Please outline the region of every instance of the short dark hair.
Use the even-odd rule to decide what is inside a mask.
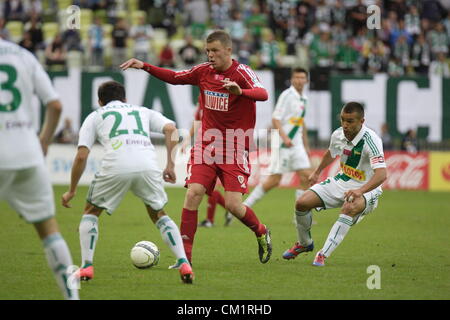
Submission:
[[[360,118],[364,118],[364,110],[363,105],[357,102],[352,101],[345,104],[342,109],[342,112],[347,113],[351,113],[355,112],[359,114]]]
[[[232,41],[230,36],[226,31],[222,30],[216,30],[209,34],[206,40],[207,43],[210,43],[216,41],[220,41],[223,46],[226,47],[232,47]]]
[[[309,74],[307,70],[303,68],[299,67],[295,67],[297,68],[292,69],[291,76],[295,73],[305,73],[307,78],[309,77]]]
[[[120,83],[116,81],[109,81],[102,83],[98,89],[98,98],[102,103],[106,105],[108,103],[115,100],[119,100],[123,102],[125,101],[126,97],[125,90],[124,86]]]

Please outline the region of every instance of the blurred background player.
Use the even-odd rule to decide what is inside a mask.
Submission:
[[[48,76],[36,59],[29,51],[10,42],[5,41],[0,38],[0,86],[1,90],[0,101],[0,200],[6,200],[13,209],[29,223],[33,224],[43,244],[48,263],[53,272],[59,287],[65,299],[79,300],[78,290],[69,288],[67,282],[69,276],[67,268],[73,264],[69,249],[59,230],[55,215],[54,195],[47,169],[45,165],[44,157],[51,142],[61,114],[62,106]],[[45,118],[39,138],[36,134],[33,121],[36,116],[32,101],[35,92],[46,108]]]
[[[79,275],[82,280],[92,279],[94,275],[93,259],[96,243],[98,239],[98,218],[104,209],[110,216],[118,206],[128,190],[132,191],[136,196],[142,199],[146,207],[148,214],[159,230],[164,241],[176,257],[182,281],[186,283],[192,283],[194,275],[186,257],[178,227],[165,213],[163,209],[168,200],[161,180],[175,184],[176,178],[174,168],[174,163],[171,157],[172,151],[178,142],[178,132],[173,122],[157,112],[147,108],[133,105],[126,103],[125,89],[121,83],[110,81],[102,84],[98,89],[99,109],[91,113],[82,124],[79,135],[78,151],[72,168],[70,188],[62,197],[63,206],[70,207],[69,202],[75,195],[78,183],[85,168],[90,150],[97,139],[104,146],[106,153],[102,160],[101,168],[91,183],[84,212],[79,228],[82,257],[82,268]],[[165,143],[167,150],[167,162],[165,170],[161,172],[157,163],[155,149],[150,139],[150,132],[156,132],[165,134]]]
[[[382,193],[381,184],[385,181],[387,176],[382,143],[377,134],[372,130],[365,126],[364,110],[361,104],[356,102],[347,102],[341,110],[341,126],[332,133],[329,149],[323,157],[318,167],[309,178],[312,187],[303,194],[296,202],[296,214],[298,218],[298,241],[291,249],[284,251],[283,259],[293,259],[300,253],[312,251],[314,246],[310,231],[312,219],[311,214],[311,209],[319,207],[326,209],[341,207],[341,214],[331,229],[323,247],[316,255],[313,265],[318,266],[325,266],[325,261],[343,240],[351,226],[361,221],[365,215],[375,210],[378,204],[378,199]],[[329,177],[321,183],[317,183],[320,173],[333,162],[336,155],[340,157],[341,170],[335,177]]]
[[[274,146],[273,144],[271,149],[273,153],[269,170],[270,174],[263,183],[258,184],[244,202],[244,205],[251,207],[269,191],[278,186],[284,173],[292,172],[296,172],[300,181],[300,188],[296,193],[296,198],[300,197],[309,186],[308,178],[311,173],[311,164],[309,158],[310,149],[308,141],[305,117],[307,106],[307,98],[303,93],[304,88],[308,81],[308,72],[302,68],[296,68],[292,70],[290,82],[291,86],[282,92],[279,98],[272,116],[272,120],[273,128],[278,131],[282,144]]]
[[[225,190],[225,207],[244,224],[255,233],[258,245],[258,253],[261,264],[269,261],[272,250],[271,238],[269,229],[261,223],[252,209],[243,205],[241,195],[248,192],[248,179],[250,175],[249,150],[253,142],[253,136],[256,119],[256,101],[265,101],[268,97],[268,93],[262,85],[253,70],[231,58],[232,50],[232,42],[229,34],[221,30],[217,30],[208,35],[205,46],[208,62],[196,66],[191,69],[177,72],[145,63],[136,59],[131,59],[120,65],[123,70],[130,68],[142,69],[161,80],[173,84],[187,84],[199,86],[203,104],[202,129],[202,135],[191,151],[191,158],[187,166],[188,176],[186,182],[187,190],[182,213],[181,232],[188,260],[192,263],[192,248],[197,227],[198,213],[198,208],[205,193],[211,195],[219,177]]]
[[[206,219],[205,219],[199,223],[199,226],[206,227],[210,227],[214,226],[214,221],[216,210],[217,204],[218,204],[225,209],[225,200],[223,196],[216,186],[214,190],[211,195],[208,195],[207,213]],[[201,95],[199,95],[198,102],[194,117],[194,120],[189,132],[189,136],[184,141],[182,148],[182,152],[185,153],[188,144],[189,144],[191,137],[195,140],[197,136],[196,134],[200,127],[203,112],[201,106]],[[226,210],[225,217],[225,226],[228,226],[231,220],[232,215]]]

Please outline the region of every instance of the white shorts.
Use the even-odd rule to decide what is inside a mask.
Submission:
[[[340,184],[337,183],[334,177],[329,177],[320,183],[314,185],[309,189],[317,194],[322,201],[324,205],[324,209],[340,208],[344,203],[344,194],[349,190],[354,188],[345,188]],[[359,222],[363,219],[365,215],[375,210],[378,204],[378,198],[381,196],[382,192],[381,186],[371,191],[363,194],[366,203],[365,208],[362,212],[353,218],[353,225]]]
[[[119,205],[127,191],[130,190],[138,197],[142,199],[144,203],[156,211],[162,210],[168,200],[167,195],[163,187],[162,180],[162,173],[159,171],[145,171],[132,173],[108,175],[96,175],[90,186],[87,197],[88,202],[95,206],[106,210],[108,214],[112,214]]]
[[[273,153],[271,155],[271,163],[269,169],[269,174],[281,174],[289,172],[293,172],[304,169],[310,169],[311,165],[309,158],[304,148],[280,148],[278,149],[273,149]]]
[[[43,165],[38,166],[24,169],[14,170],[0,170],[0,200],[6,200],[13,209],[23,218],[29,223],[39,223],[55,216],[55,208],[53,190],[48,174],[47,168]]]

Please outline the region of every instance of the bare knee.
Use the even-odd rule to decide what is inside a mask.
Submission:
[[[204,191],[198,188],[189,188],[187,191],[185,199],[184,207],[187,209],[192,210],[197,210],[203,197],[204,193]]]
[[[243,205],[242,204],[242,203],[231,202],[227,202],[226,200],[225,205],[226,210],[234,214],[240,212]]]
[[[302,197],[298,198],[295,205],[295,209],[298,211],[302,211],[303,212],[307,211],[311,209],[309,205],[304,201],[302,201]]]

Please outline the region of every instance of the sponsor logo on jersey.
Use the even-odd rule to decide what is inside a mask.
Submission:
[[[212,110],[221,111],[228,111],[229,98],[229,94],[227,93],[222,93],[205,90],[204,92],[205,96],[205,107]]]
[[[372,157],[371,160],[370,159],[372,165],[382,163],[386,162],[385,161],[385,160],[383,156],[375,156],[377,157]]]
[[[304,118],[300,117],[291,117],[289,120],[289,124],[296,126],[302,126],[304,121]]]
[[[365,181],[366,177],[365,176],[365,172],[349,166],[341,162],[340,164],[342,172],[346,175],[350,177],[355,180],[360,181]]]

